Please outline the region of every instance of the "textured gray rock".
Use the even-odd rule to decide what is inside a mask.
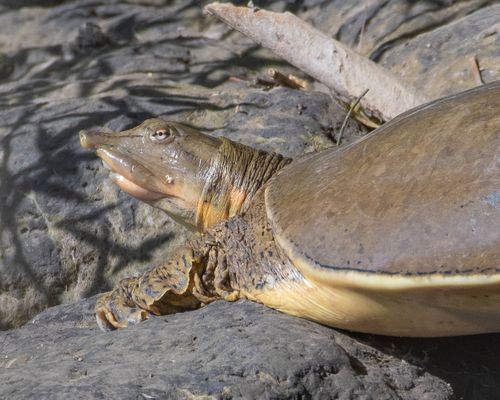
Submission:
[[[97,330],[92,312],[93,300],[89,299],[72,305],[59,306],[44,312],[20,329],[0,333],[0,398],[17,399],[31,398],[72,399],[112,398],[129,399],[190,399],[194,398],[237,399],[283,399],[287,398],[340,399],[393,399],[438,400],[451,398],[451,389],[447,383],[400,357],[376,349],[349,336],[311,322],[288,316],[249,302],[228,303],[217,302],[197,311],[156,318],[126,330],[103,333]]]
[[[500,79],[500,71],[498,67],[500,58],[500,4],[493,4],[478,10],[433,30],[424,33],[404,43],[398,43],[397,47],[381,56],[381,63],[389,67],[409,81],[415,82],[416,87],[435,97],[454,93],[478,85],[475,81],[471,66],[471,58],[476,58],[479,65],[484,82],[489,82]],[[430,80],[420,79],[424,76],[433,76]]]
[[[500,39],[500,6],[489,0],[453,1],[380,1],[352,3],[340,0],[314,2],[322,5],[321,9],[305,4],[297,9],[318,28],[388,68],[427,94],[429,98],[435,98],[476,86],[469,59],[474,56],[478,59],[484,81],[488,82],[500,79],[500,71],[498,67],[500,56],[498,43]]]

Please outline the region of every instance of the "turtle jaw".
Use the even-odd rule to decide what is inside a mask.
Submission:
[[[138,199],[145,202],[156,201],[168,196],[162,182],[157,182],[154,176],[147,168],[121,153],[112,150],[112,148],[102,147],[96,150],[96,155],[101,158],[105,166],[111,170],[110,175],[111,180],[125,192]]]

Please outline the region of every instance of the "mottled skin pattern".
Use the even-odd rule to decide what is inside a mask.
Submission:
[[[249,210],[242,216],[235,216],[208,229],[191,240],[169,261],[156,267],[137,278],[128,278],[122,281],[117,288],[101,297],[96,304],[97,320],[102,329],[122,328],[134,323],[147,319],[150,315],[162,315],[199,308],[217,299],[233,301],[244,297],[259,302],[258,293],[270,290],[282,280],[301,280],[302,276],[285,256],[276,244],[266,214],[262,189],[256,195]]]

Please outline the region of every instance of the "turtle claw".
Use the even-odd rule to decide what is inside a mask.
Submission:
[[[108,332],[116,329],[108,320],[103,318],[98,314],[96,314],[96,321],[98,326],[100,330],[104,332]]]
[[[148,319],[150,314],[148,311],[139,308],[133,304],[133,305],[125,298],[121,296],[119,291],[115,290],[104,295],[98,299],[95,309],[96,315],[96,320],[99,327],[102,331],[106,332],[117,329],[125,328]]]

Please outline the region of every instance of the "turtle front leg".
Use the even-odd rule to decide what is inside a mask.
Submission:
[[[194,282],[201,269],[202,259],[194,254],[191,248],[183,248],[178,250],[173,259],[152,269],[141,276],[134,278],[127,278],[121,281],[118,287],[99,298],[95,308],[97,321],[100,328],[106,330],[123,328],[142,321],[148,319],[150,315],[163,315],[198,308],[205,302],[213,299],[209,295],[201,299],[193,294]]]
[[[150,315],[163,315],[183,311],[196,309],[217,299],[235,300],[238,298],[237,291],[231,289],[228,284],[227,270],[225,266],[225,258],[216,244],[210,242],[204,234],[188,244],[189,245],[178,250],[174,257],[169,261],[156,267],[139,277],[123,279],[117,288],[99,298],[95,307],[97,323],[101,329],[105,331],[122,328],[148,319]]]
[[[128,278],[121,281],[118,287],[112,291],[106,293],[98,299],[95,306],[96,320],[100,330],[107,331],[126,327],[130,324],[134,324],[147,319],[149,314],[148,311],[141,309],[135,305],[131,298],[130,294],[133,287],[137,284],[138,278]]]

